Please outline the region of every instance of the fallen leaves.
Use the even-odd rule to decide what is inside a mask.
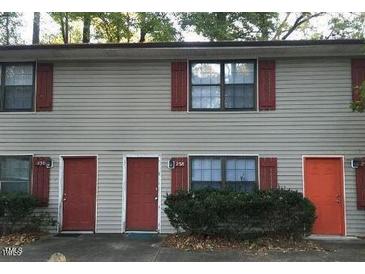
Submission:
[[[27,244],[28,244],[37,240],[42,236],[42,233],[14,233],[6,235],[0,237],[0,247],[1,245],[6,246],[21,246]]]
[[[169,247],[186,250],[197,251],[232,250],[238,250],[255,253],[262,253],[267,254],[268,251],[278,251],[284,253],[292,251],[323,251],[319,244],[313,241],[304,239],[300,240],[281,238],[261,238],[254,240],[230,240],[217,237],[190,235],[182,233],[169,235],[164,239],[163,245]]]

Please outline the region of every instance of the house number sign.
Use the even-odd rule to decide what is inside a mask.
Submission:
[[[47,165],[47,161],[43,160],[39,160],[41,161],[36,161],[35,165],[38,166],[46,166]]]
[[[168,161],[168,167],[169,169],[173,169],[177,167],[183,167],[185,166],[185,162],[183,161],[175,161],[171,159],[171,160]]]
[[[51,168],[52,166],[52,160],[48,159],[50,160],[39,160],[34,163],[35,166],[45,166],[47,168]]]
[[[175,164],[176,167],[184,167],[185,166],[185,162],[183,161],[176,161]]]

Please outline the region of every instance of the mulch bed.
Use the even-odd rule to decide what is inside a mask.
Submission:
[[[163,246],[192,251],[204,251],[227,250],[237,250],[256,253],[260,252],[279,251],[284,253],[292,251],[324,251],[324,249],[317,243],[313,241],[304,239],[303,240],[299,240],[279,238],[261,238],[253,240],[231,240],[215,237],[208,237],[191,235],[180,233],[169,235],[164,239]]]
[[[0,236],[0,246],[20,246],[31,243],[35,241],[40,239],[41,235],[42,236],[46,234],[39,232],[32,232],[30,233],[14,233],[2,236]]]

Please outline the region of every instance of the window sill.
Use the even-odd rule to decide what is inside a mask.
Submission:
[[[22,114],[33,114],[38,112],[34,111],[0,111],[0,115],[11,114],[21,115]]]
[[[260,111],[256,109],[244,110],[191,110],[191,109],[186,112],[191,113],[224,113],[231,113],[229,114],[236,113],[255,113]]]

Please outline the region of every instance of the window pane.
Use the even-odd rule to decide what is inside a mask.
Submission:
[[[0,172],[1,192],[11,192],[16,191],[27,192],[29,191],[30,173],[30,157],[5,156],[1,156],[0,159]]]
[[[28,110],[32,109],[33,101],[33,88],[30,86],[8,86],[10,87],[5,87],[5,93],[4,108],[7,110]]]
[[[8,86],[25,85],[32,86],[33,84],[33,65],[9,65],[11,66],[6,66],[5,81],[5,85]]]
[[[227,169],[226,172],[226,180],[229,181],[235,181],[235,169]]]
[[[254,82],[254,64],[252,63],[229,63],[225,64],[225,83],[228,84],[253,84]]]
[[[256,181],[256,168],[255,159],[228,159],[226,162],[226,180],[229,182],[241,182]]]
[[[202,169],[208,169],[210,170],[212,166],[212,160],[208,159],[204,159],[200,161],[202,161]]]
[[[220,106],[220,87],[218,86],[193,86],[192,89],[192,108],[205,108],[210,109],[219,108]]]
[[[245,168],[248,169],[255,169],[255,160],[251,159],[246,159],[245,162]]]
[[[221,167],[221,160],[212,160],[212,168],[215,169],[219,169],[220,171]]]
[[[214,63],[200,63],[196,64],[192,64],[192,84],[219,84],[220,82],[220,64]]]
[[[200,169],[202,168],[202,164],[200,159],[193,159],[192,162],[192,168],[195,169]]]
[[[246,181],[256,181],[256,174],[255,170],[251,169],[250,170],[246,170],[245,173],[245,177]]]
[[[192,180],[195,181],[202,181],[202,171],[199,169],[195,169],[193,173],[192,171]]]
[[[211,170],[209,169],[203,169],[202,172],[202,181],[212,181]]]
[[[212,169],[212,181],[221,181],[221,170],[219,169]]]
[[[192,159],[192,189],[199,189],[204,187],[219,188],[221,187],[221,160],[219,159],[199,158],[201,159]]]
[[[28,189],[29,187],[29,181],[1,181],[1,192],[25,192],[25,193],[29,191]]]
[[[234,109],[235,108],[254,108],[254,86],[252,85],[226,85],[225,90],[225,107]]]

